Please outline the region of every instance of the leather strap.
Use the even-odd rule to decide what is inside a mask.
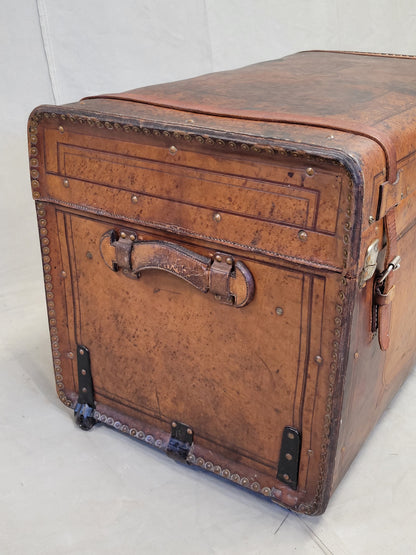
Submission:
[[[395,207],[392,207],[386,214],[384,218],[384,229],[387,243],[386,248],[386,268],[385,272],[386,276],[384,280],[376,279],[375,284],[375,302],[377,309],[378,335],[380,348],[384,351],[388,349],[390,341],[390,330],[392,307],[392,301],[394,297],[395,289],[396,273],[394,270],[399,267],[393,263],[393,268],[389,268],[394,260],[398,257],[398,250],[396,224]]]
[[[171,109],[216,116],[273,123],[281,123],[315,127],[344,132],[365,137],[377,143],[384,152],[386,160],[386,181],[393,184],[397,178],[397,160],[396,149],[392,139],[387,132],[365,123],[339,117],[307,115],[275,111],[271,112],[267,111],[255,110],[222,109],[221,107],[207,103],[200,107],[194,106],[188,99],[182,100],[177,98],[169,99],[162,94],[155,92],[150,93],[145,88],[132,91],[88,97],[82,100],[99,99],[110,99],[144,104]]]

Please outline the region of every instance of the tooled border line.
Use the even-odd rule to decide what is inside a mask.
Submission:
[[[74,123],[85,124],[99,128],[122,130],[127,133],[141,133],[149,135],[172,137],[190,142],[194,140],[202,144],[215,145],[233,150],[250,151],[269,155],[282,154],[296,156],[303,155],[308,159],[315,160],[322,157],[288,149],[255,145],[219,139],[182,132],[153,129],[105,121],[85,116],[74,116],[70,114],[42,113],[33,113],[29,126],[29,137],[30,169],[33,199],[38,200],[41,196],[39,190],[39,164],[37,142],[38,124],[42,118],[68,120]],[[327,471],[327,461],[330,438],[333,404],[333,398],[339,358],[339,343],[342,332],[342,316],[348,280],[342,275],[336,308],[332,359],[330,365],[329,382],[320,455],[319,477],[314,500],[308,505],[300,504],[298,510],[311,515],[318,509],[324,490],[324,484]],[[37,208],[39,231],[42,253],[44,276],[56,385],[59,398],[66,406],[71,407],[73,403],[65,396],[59,346],[59,340],[54,307],[54,297],[49,252],[46,213],[44,203],[38,201]],[[187,459],[189,463],[194,464],[252,490],[279,501],[279,490],[273,487],[263,487],[257,482],[250,483],[249,477],[242,477],[228,469],[190,454]],[[113,419],[96,410],[93,415],[97,420],[159,448],[163,445],[161,440]],[[343,267],[346,268],[349,251],[351,228],[351,219],[353,204],[352,181],[350,179],[344,225],[345,233],[343,239],[344,243],[343,256]],[[336,159],[335,164],[341,165]]]

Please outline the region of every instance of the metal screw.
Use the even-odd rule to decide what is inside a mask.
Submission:
[[[122,231],[120,234],[120,237],[124,239],[125,237],[126,239],[126,233]]]
[[[309,176],[313,176],[314,174],[314,169],[312,167],[308,167],[306,170],[306,174]]]
[[[169,149],[169,153],[172,155],[175,155],[177,153],[177,149],[176,147],[172,145]]]
[[[131,198],[131,202],[135,204],[138,202],[138,197],[136,195],[132,195]]]
[[[217,213],[213,216],[214,221],[219,222],[221,221],[221,214]]]
[[[64,129],[63,126],[59,126],[58,129],[60,133],[64,133]]]
[[[68,179],[64,179],[63,182],[63,186],[67,188],[69,187],[69,183]]]
[[[284,315],[283,314],[283,308],[279,307],[276,307],[275,311],[278,316]]]
[[[300,230],[298,234],[298,238],[303,241],[306,241],[308,237],[307,232],[304,231],[304,230]]]
[[[318,364],[322,364],[323,360],[322,356],[318,355],[316,355],[315,358],[315,362]]]
[[[217,254],[215,257],[215,259],[217,262],[221,262],[222,260],[222,259],[221,255]]]

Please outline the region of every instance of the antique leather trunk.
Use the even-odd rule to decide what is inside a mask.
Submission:
[[[415,363],[416,215],[416,60],[411,57],[311,51],[239,69],[113,95],[105,95],[62,106],[42,106],[34,110],[29,119],[30,171],[39,227],[56,383],[60,400],[75,411],[76,422],[85,430],[100,421],[166,452],[171,457],[203,469],[297,512],[320,514],[360,446]]]

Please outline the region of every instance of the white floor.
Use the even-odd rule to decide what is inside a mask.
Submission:
[[[98,426],[90,432],[83,432],[74,426],[71,412],[58,401],[54,388],[40,268],[34,261],[37,257],[35,238],[30,237],[29,268],[15,256],[14,280],[8,279],[11,261],[1,268],[2,287],[1,291],[0,418],[1,465],[0,470],[0,554],[109,554],[114,552],[156,554],[257,554],[278,553],[391,554],[416,553],[416,432],[416,377],[413,373],[382,419],[332,499],[326,513],[320,517],[300,517],[208,475],[176,464],[159,452],[103,426]],[[25,225],[30,230],[32,225],[30,221]]]

